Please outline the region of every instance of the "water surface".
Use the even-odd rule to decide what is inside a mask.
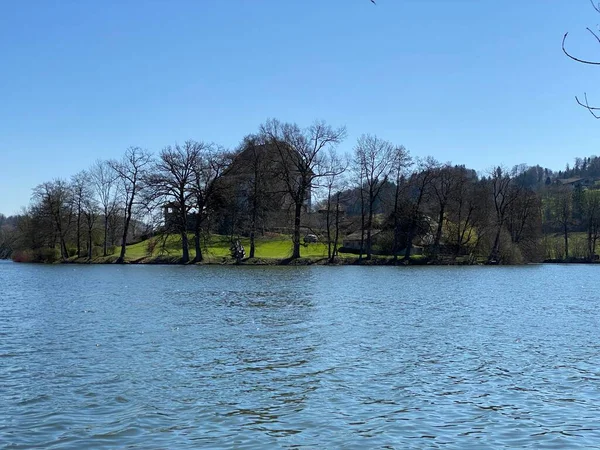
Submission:
[[[316,448],[550,448],[600,448],[600,350],[598,272],[597,266],[455,267],[226,267],[33,265],[0,263],[0,445],[4,448]]]

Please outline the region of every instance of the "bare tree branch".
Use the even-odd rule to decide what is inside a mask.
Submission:
[[[600,42],[600,37],[595,33],[588,27],[585,28],[595,37],[598,42],[599,44]]]
[[[562,49],[565,54],[566,55],[571,59],[578,62],[585,64],[592,65],[600,65],[600,62],[585,60],[576,57],[572,55],[566,50],[565,46],[565,42],[568,35],[568,31],[563,37],[562,44]],[[593,31],[592,34],[594,34]]]
[[[577,102],[580,106],[582,106],[588,110],[596,119],[600,119],[600,115],[597,114],[593,111],[600,110],[600,107],[595,107],[589,106],[587,95],[588,94],[584,93],[585,101],[585,103],[581,102],[577,96],[575,97]]]
[[[564,54],[571,59],[577,62],[588,65],[600,65],[600,61],[595,61],[587,60],[576,57],[569,53],[566,49],[565,44],[568,34],[568,32],[564,34],[561,47]],[[583,107],[587,109],[594,118],[600,119],[600,114],[596,114],[594,111],[600,110],[600,108],[590,106],[586,95],[588,94],[584,93],[585,102],[580,101],[577,96],[575,97],[578,104]],[[597,43],[600,44],[600,36],[593,31],[588,27],[586,27],[587,31],[595,38]],[[592,6],[596,12],[600,13],[600,4],[595,4],[593,0],[589,0]]]

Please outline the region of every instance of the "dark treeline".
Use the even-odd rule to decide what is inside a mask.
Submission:
[[[231,152],[213,143],[190,141],[165,147],[155,155],[137,147],[128,148],[120,160],[100,160],[68,179],[53,179],[34,187],[30,204],[19,216],[0,216],[0,257],[24,261],[53,262],[61,259],[106,257],[110,261],[125,262],[128,244],[148,239],[148,255],[169,236],[179,236],[182,263],[203,261],[207,238],[212,234],[226,235],[233,241],[243,236],[250,240],[249,257],[255,257],[257,238],[277,233],[290,236],[293,258],[300,258],[306,241],[315,238],[327,245],[329,261],[334,262],[339,252],[355,252],[359,261],[372,259],[374,255],[389,255],[394,261],[408,261],[412,255],[422,255],[422,260],[443,263],[517,263],[546,260],[595,259],[596,242],[600,233],[600,194],[596,181],[600,176],[600,158],[576,158],[574,165],[556,173],[541,167],[517,166],[511,169],[498,166],[481,175],[463,166],[439,162],[432,158],[413,158],[405,148],[372,135],[361,135],[348,155],[336,151],[347,132],[319,121],[306,128],[270,119]]]

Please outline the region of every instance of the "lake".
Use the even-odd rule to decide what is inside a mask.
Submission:
[[[585,265],[539,265],[516,267],[280,267],[105,265],[31,265],[2,262],[0,266],[0,447],[76,449],[89,448],[419,448],[587,448],[600,447],[600,303],[598,267]]]

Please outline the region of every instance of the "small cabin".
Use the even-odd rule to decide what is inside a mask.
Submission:
[[[358,231],[346,236],[343,240],[343,247],[350,250],[355,250],[359,251],[361,248],[361,240],[364,246],[366,239],[366,231],[364,237],[364,242],[362,239],[362,231]],[[377,244],[382,236],[381,235],[381,230],[373,229],[371,232],[371,241],[373,245]]]

